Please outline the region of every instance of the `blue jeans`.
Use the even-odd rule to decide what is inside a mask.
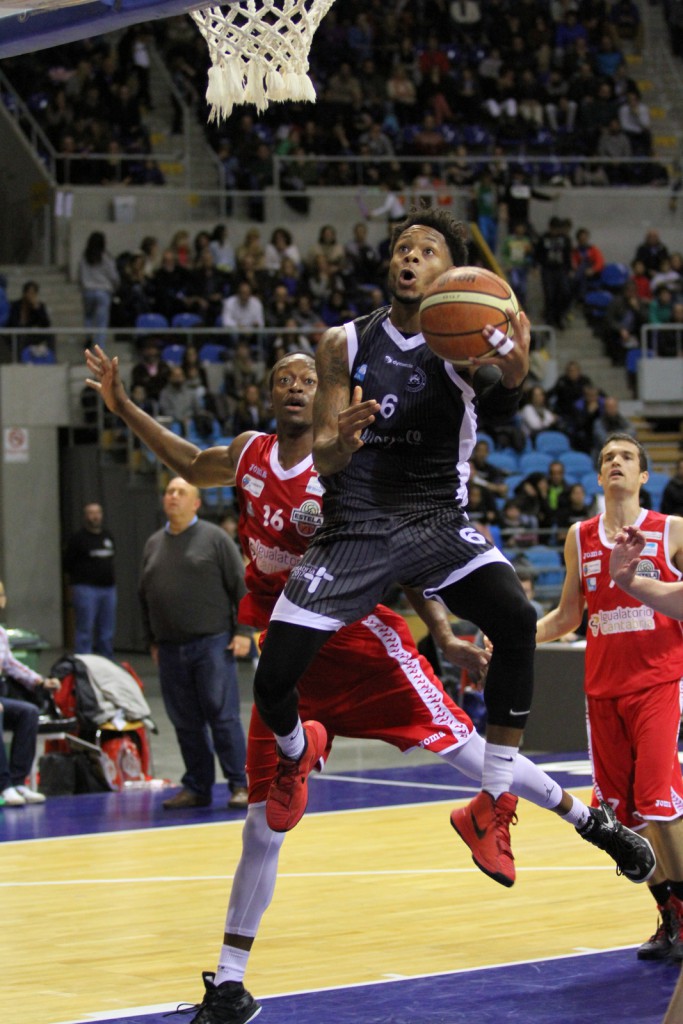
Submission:
[[[215,776],[215,753],[231,790],[246,786],[246,743],[240,717],[240,702],[234,656],[226,649],[230,639],[228,632],[204,637],[179,645],[165,643],[159,644],[159,676],[162,695],[168,716],[175,729],[186,771],[181,781],[183,786],[210,800]]]
[[[116,618],[117,594],[115,586],[108,587],[77,584],[72,586],[72,602],[75,618],[75,644],[74,651],[77,655],[95,653],[113,660],[114,654],[113,646]]]
[[[39,709],[32,703],[0,696],[0,791],[12,786],[24,784],[31,770],[35,754],[38,729]],[[3,729],[13,732],[9,761],[2,740]]]
[[[89,289],[82,292],[84,311],[84,326],[98,329],[93,341],[103,347],[106,345],[107,335],[106,330],[109,326],[110,311],[112,295],[109,291],[102,289]]]

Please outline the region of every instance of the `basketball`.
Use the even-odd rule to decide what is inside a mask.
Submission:
[[[506,310],[512,308],[516,314],[519,309],[515,294],[505,280],[489,270],[473,266],[451,268],[437,278],[427,290],[420,306],[421,330],[427,344],[435,354],[455,364],[465,365],[470,357],[483,357],[495,354],[496,348],[490,345],[480,333],[488,323],[505,334],[512,334],[512,329]]]

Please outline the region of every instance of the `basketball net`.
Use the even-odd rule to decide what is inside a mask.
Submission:
[[[206,98],[210,108],[209,121],[227,118],[236,104],[253,103],[259,112],[265,110],[270,102],[290,100],[315,102],[316,94],[308,74],[308,58],[313,36],[322,19],[333,5],[334,0],[236,0],[224,9],[216,5],[190,12],[208,46],[211,60]]]

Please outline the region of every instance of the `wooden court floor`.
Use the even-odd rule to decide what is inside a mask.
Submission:
[[[524,803],[512,838],[518,866],[518,883],[508,891],[478,872],[447,819],[455,801],[469,797],[469,786],[453,787],[452,777],[408,768],[313,780],[310,812],[284,843],[277,889],[253,952],[246,981],[250,991],[266,1001],[259,1021],[329,1021],[313,995],[309,1016],[273,1013],[267,997],[291,993],[354,992],[354,987],[468,972],[615,950],[625,974],[643,972],[647,1010],[632,1020],[657,1021],[675,981],[674,970],[638,963],[633,948],[653,932],[656,912],[648,892],[616,876],[611,860],[575,836],[574,830],[551,814]],[[201,971],[215,969],[231,878],[240,850],[241,818],[155,820],[161,793],[140,803],[140,793],[104,794],[111,810],[104,816],[95,805],[101,795],[62,798],[83,813],[83,828],[68,835],[41,836],[40,807],[10,812],[36,816],[23,838],[12,838],[0,820],[0,881],[3,924],[0,940],[3,987],[1,1024],[56,1024],[69,1021],[148,1020],[147,1015],[201,999]],[[495,1019],[485,1016],[429,1015],[429,1003],[420,998],[421,1012],[406,1019],[416,1023]],[[537,1017],[527,1002],[523,1016],[496,1015],[498,1020],[541,1021],[546,999],[536,995]],[[356,1002],[352,1018],[360,1024],[404,1019],[396,1008],[387,1016],[364,1014]],[[609,993],[615,1021],[621,1021],[618,991]],[[647,987],[657,977],[655,1002]],[[560,1012],[554,1020],[580,1020]],[[583,977],[591,955],[581,960]],[[605,968],[606,987],[614,970]]]

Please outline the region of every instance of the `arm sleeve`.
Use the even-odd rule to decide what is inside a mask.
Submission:
[[[504,387],[502,383],[500,370],[494,366],[489,367],[480,367],[474,374],[473,383],[479,410],[490,422],[497,423],[504,422],[517,413],[522,395],[522,386],[512,389]]]

